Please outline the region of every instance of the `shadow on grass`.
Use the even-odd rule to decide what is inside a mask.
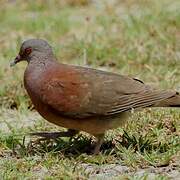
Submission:
[[[89,154],[87,155],[91,154],[92,150],[94,149],[95,143],[92,139],[82,135],[78,135],[77,137],[69,138],[61,138],[42,140],[42,138],[37,138],[35,139],[31,137],[29,141],[28,136],[20,137],[13,135],[7,135],[3,137],[0,137],[0,146],[4,146],[10,153],[10,155],[15,155],[13,156],[20,157],[38,155],[42,156],[46,153],[58,153],[62,154],[66,157],[73,156],[78,156],[84,153]],[[112,142],[113,141],[105,141],[102,146],[101,148],[101,152],[103,153],[111,151],[115,146]]]
[[[84,153],[88,154],[92,154],[92,150],[93,150],[95,146],[95,142],[90,138],[80,135],[76,137],[74,137],[71,139],[67,140],[67,138],[59,138],[52,140],[39,141],[40,139],[38,140],[37,138],[37,142],[30,142],[27,147],[28,150],[30,154],[41,154],[47,152],[58,152],[62,153],[65,157],[72,156],[78,156]],[[101,152],[103,153],[106,151],[110,151],[116,146],[111,142],[113,141],[105,141],[102,146],[101,148]]]
[[[93,154],[91,153],[95,145],[95,143],[92,139],[82,135],[76,136],[78,137],[68,138],[60,138],[48,140],[43,140],[42,142],[41,138],[38,138],[32,141],[30,136],[30,141],[25,139],[28,137],[24,135],[23,139],[14,135],[10,135],[8,136],[3,137],[5,138],[0,137],[0,144],[6,147],[11,151],[12,149],[12,154],[19,157],[28,156],[39,155],[43,156],[46,153],[52,152],[53,153],[58,153],[62,154],[66,157],[74,156],[76,157],[84,153],[89,154]],[[101,151],[102,154],[108,154],[110,153],[116,155],[116,151],[122,149],[118,147],[123,147],[127,149],[130,147],[136,152],[137,151],[141,153],[148,152],[159,149],[159,153],[166,152],[168,149],[168,144],[159,144],[155,143],[155,144],[149,139],[146,137],[138,136],[140,137],[130,136],[125,130],[123,135],[117,139],[110,141],[106,141],[102,144]]]

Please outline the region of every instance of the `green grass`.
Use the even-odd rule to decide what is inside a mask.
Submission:
[[[37,143],[31,142],[35,140],[27,134],[34,131],[58,131],[60,128],[46,122],[36,113],[23,87],[23,74],[25,67],[25,63],[18,64],[15,68],[10,68],[9,63],[17,54],[22,41],[29,38],[42,38],[47,40],[52,46],[59,61],[71,64],[84,65],[84,59],[89,66],[136,77],[155,87],[166,89],[176,89],[180,88],[180,19],[180,4],[178,0],[168,0],[134,1],[130,0],[113,4],[108,1],[92,2],[83,0],[53,1],[44,3],[40,0],[24,2],[18,1],[0,2],[0,106],[0,176],[4,179],[37,179],[42,176],[46,179],[86,179],[100,173],[105,165],[115,164],[128,166],[129,170],[117,176],[117,178],[136,179],[148,179],[149,172],[141,176],[135,173],[138,169],[153,167],[157,169],[167,168],[179,171],[180,141],[179,134],[180,126],[179,122],[180,114],[179,109],[148,109],[134,114],[126,126],[107,133],[105,142],[102,147],[102,153],[96,156],[89,155],[90,144],[95,140],[85,133],[72,139],[64,138],[53,141]],[[155,179],[168,179],[168,170],[155,173]],[[85,165],[93,166],[92,170],[88,171]]]

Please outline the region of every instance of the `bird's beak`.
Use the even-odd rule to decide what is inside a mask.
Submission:
[[[15,66],[18,62],[22,61],[22,59],[20,55],[18,53],[18,56],[14,59],[15,60],[10,63],[10,67]]]

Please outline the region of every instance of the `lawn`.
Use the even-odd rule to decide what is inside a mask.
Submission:
[[[40,0],[34,1],[11,0],[7,1],[0,1],[0,99],[0,179],[98,179],[170,179],[180,179],[180,110],[167,108],[147,109],[134,113],[125,126],[108,132],[105,139],[100,155],[90,155],[88,151],[94,138],[83,132],[70,140],[66,138],[36,143],[37,137],[31,137],[28,133],[39,131],[58,131],[63,129],[47,122],[35,111],[23,87],[23,75],[26,65],[25,61],[13,68],[9,67],[10,61],[14,59],[17,54],[22,41],[31,38],[39,38],[46,39],[52,46],[57,57],[60,62],[91,67],[139,78],[153,87],[164,89],[176,89],[180,91],[180,1],[176,0],[130,0],[124,1],[116,0],[110,1],[104,0],[100,1],[94,0],[58,0],[47,1]]]

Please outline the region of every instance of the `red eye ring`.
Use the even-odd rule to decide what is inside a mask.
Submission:
[[[30,48],[26,48],[25,51],[26,56],[27,55],[31,53],[32,52],[32,48],[28,47]]]

